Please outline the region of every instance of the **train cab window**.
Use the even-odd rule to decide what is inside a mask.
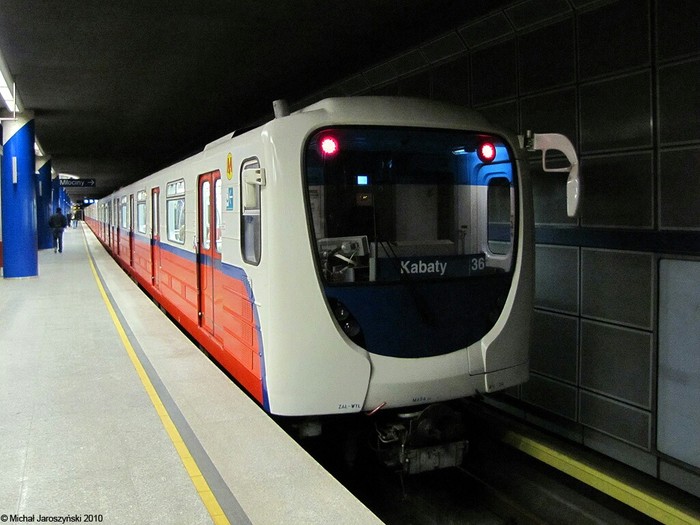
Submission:
[[[185,243],[185,184],[183,179],[166,184],[166,212],[167,236],[168,240],[181,244]]]
[[[136,217],[137,229],[139,233],[145,234],[147,230],[146,217],[146,191],[139,191],[137,194]]]
[[[256,170],[260,170],[260,164],[258,158],[253,158],[243,162],[241,169],[241,197],[242,201],[241,210],[241,248],[243,257],[246,262],[256,265],[259,264],[261,256],[261,185],[246,181],[247,177]]]
[[[128,200],[126,196],[123,196],[120,201],[120,225],[122,229],[129,229],[129,215]]]
[[[386,127],[339,127],[318,130],[307,142],[304,157],[309,223],[313,227],[319,268],[326,283],[343,283],[460,279],[512,272],[514,239],[517,229],[517,207],[514,161],[507,143],[497,136],[469,131]]]

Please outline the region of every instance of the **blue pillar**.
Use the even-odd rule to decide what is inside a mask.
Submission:
[[[3,277],[8,278],[34,277],[38,275],[38,264],[35,183],[34,124],[33,115],[30,111],[18,115],[16,120],[3,121],[3,150],[1,179],[3,259],[4,264]]]
[[[65,189],[61,188],[62,203],[63,202],[62,208],[66,213],[70,211],[71,206],[71,202],[69,197]]]
[[[36,190],[37,212],[37,227],[38,249],[47,249],[53,247],[53,238],[51,229],[48,224],[49,219],[52,213],[52,208],[51,165],[51,161],[50,157],[36,157],[36,163],[37,175]]]
[[[58,176],[52,179],[52,191],[51,208],[52,212],[55,212],[56,208],[61,207],[60,200],[59,201],[60,195],[63,190],[60,186],[60,179]]]

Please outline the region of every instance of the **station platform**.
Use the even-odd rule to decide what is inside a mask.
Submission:
[[[0,279],[0,460],[0,518],[3,522],[36,521],[49,517],[51,522],[170,524],[370,524],[382,522],[320,466],[228,378],[160,311],[115,263],[85,224],[65,231],[63,254],[43,249],[39,254],[39,277],[24,279]]]

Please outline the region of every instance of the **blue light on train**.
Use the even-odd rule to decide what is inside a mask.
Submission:
[[[356,180],[356,184],[361,186],[365,186],[369,184],[369,176],[367,175],[357,175]]]

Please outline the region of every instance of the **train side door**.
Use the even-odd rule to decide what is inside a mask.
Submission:
[[[218,218],[219,199],[216,194],[220,192],[220,174],[218,171],[200,175],[198,186],[198,239],[197,243],[198,251],[199,315],[199,326],[214,334],[214,314],[216,271],[220,266],[221,255],[220,250],[220,240]]]
[[[128,222],[128,234],[129,266],[133,268],[134,264],[134,221],[134,195],[130,193],[129,199]]]
[[[159,187],[151,189],[151,238],[150,242],[151,248],[151,281],[154,287],[158,289],[159,283],[160,253],[160,233],[159,210],[159,196],[160,192]]]
[[[106,223],[104,228],[104,232],[107,244],[111,249],[112,243],[112,209],[111,202],[108,201],[105,205]]]
[[[115,198],[113,202],[114,212],[114,224],[113,231],[116,233],[113,237],[114,243],[113,250],[118,256],[120,253],[120,224],[121,216],[120,211],[119,200]]]

